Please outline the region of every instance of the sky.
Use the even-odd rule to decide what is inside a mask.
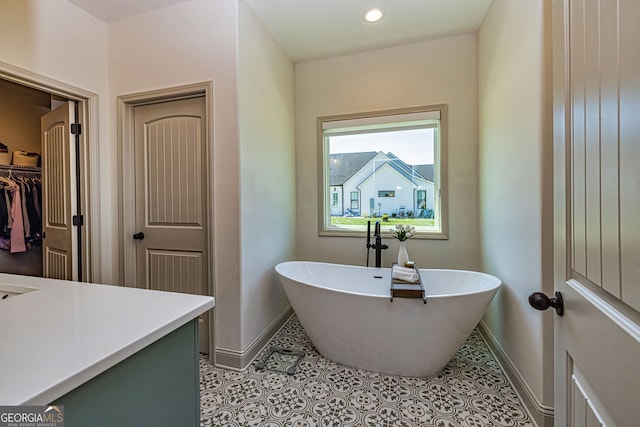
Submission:
[[[433,129],[415,129],[411,130],[404,130],[352,135],[347,135],[331,136],[329,142],[330,146],[329,148],[330,154],[376,151],[391,152],[409,165],[430,164],[434,164],[433,141]]]

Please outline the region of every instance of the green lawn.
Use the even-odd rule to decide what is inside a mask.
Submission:
[[[394,226],[399,223],[404,225],[423,226],[434,226],[434,219],[420,218],[388,218],[388,221],[385,221],[381,218],[350,217],[333,216],[331,218],[331,224],[339,226],[342,225],[366,225],[368,220],[370,220],[372,224],[379,220],[383,226],[389,225],[390,226]]]

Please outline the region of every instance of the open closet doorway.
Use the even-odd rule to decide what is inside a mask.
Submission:
[[[43,276],[42,237],[42,226],[41,205],[42,201],[40,117],[51,110],[51,96],[44,92],[5,80],[0,80],[0,271],[10,273],[37,276]]]
[[[0,164],[0,272],[81,281],[94,281],[92,256],[95,249],[91,229],[90,191],[92,184],[89,173],[89,153],[87,149],[89,122],[88,105],[96,106],[97,96],[33,73],[0,62]]]

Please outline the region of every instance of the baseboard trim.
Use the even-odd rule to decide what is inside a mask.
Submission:
[[[527,383],[494,336],[484,322],[481,321],[478,327],[482,337],[492,353],[502,368],[513,387],[520,397],[533,421],[540,427],[553,427],[554,423],[554,408],[549,406],[543,405],[536,397]]]
[[[245,350],[241,351],[217,347],[215,360],[218,367],[235,371],[244,371],[251,363],[263,348],[284,325],[294,312],[290,304]]]

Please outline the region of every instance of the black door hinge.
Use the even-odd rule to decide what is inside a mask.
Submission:
[[[82,226],[83,224],[83,215],[74,215],[72,219],[73,225],[76,226]]]
[[[76,123],[70,125],[71,134],[76,135],[80,135],[81,133],[82,128],[80,123]]]

